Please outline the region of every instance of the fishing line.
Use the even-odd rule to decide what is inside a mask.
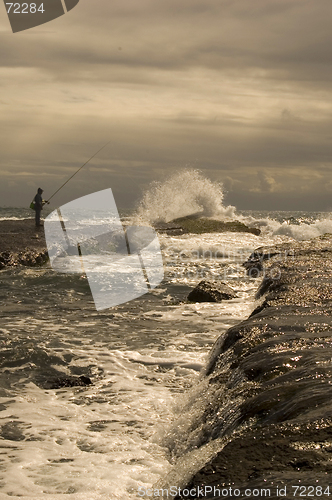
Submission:
[[[52,195],[48,200],[48,202],[66,185],[86,164],[89,163],[92,158],[93,158],[103,149],[111,142],[109,141],[84,163],[73,175],[68,178],[66,182],[59,187],[56,192],[52,194]]]

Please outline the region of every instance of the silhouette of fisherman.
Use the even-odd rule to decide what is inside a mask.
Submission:
[[[43,205],[48,202],[42,199],[42,196],[43,190],[39,187],[36,196],[35,194],[34,201],[35,217],[35,221],[36,227],[41,227],[42,225],[40,222],[41,210],[43,209]]]

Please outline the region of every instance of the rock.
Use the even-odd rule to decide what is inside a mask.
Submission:
[[[188,294],[188,300],[192,302],[220,302],[223,300],[228,300],[237,297],[233,289],[229,287],[229,286],[222,282],[211,282],[203,280]]]
[[[171,222],[167,223],[165,222],[159,222],[155,224],[154,223],[154,227],[158,233],[165,233],[172,236],[176,236],[188,233],[180,224],[176,224]]]
[[[0,269],[8,267],[14,267],[19,265],[24,266],[31,267],[40,266],[48,260],[48,255],[47,250],[39,251],[35,249],[25,248],[23,252],[11,252],[7,251],[0,254]]]
[[[26,219],[22,220],[6,220],[0,221],[0,270],[9,267],[14,267],[20,265],[32,267],[41,265],[48,260],[48,256],[43,227],[37,228],[36,229],[34,219]]]
[[[23,432],[24,424],[23,422],[19,421],[10,421],[1,426],[0,431],[1,438],[6,440],[13,441],[20,441],[25,440],[25,436]]]
[[[258,497],[281,498],[276,493],[276,485],[295,485],[318,481],[325,486],[331,471],[332,412],[331,361],[332,337],[331,317],[332,313],[332,237],[324,236],[308,241],[257,249],[248,261],[247,271],[257,267],[262,280],[257,295],[260,303],[249,318],[223,332],[212,349],[207,365],[202,373],[202,381],[195,385],[182,407],[178,419],[168,431],[167,443],[174,465],[166,477],[158,483],[158,488],[165,489],[170,485],[181,486],[182,490],[193,491],[193,496],[179,495],[175,500],[190,498],[198,500],[202,496],[194,493],[205,488],[236,486],[240,494],[224,494],[230,498],[237,498],[248,487],[252,493],[255,488],[269,488],[270,493]],[[207,498],[221,498],[218,494]],[[181,439],[175,439],[179,434],[181,428]]]
[[[261,231],[257,228],[250,228],[243,223],[236,220],[226,222],[202,217],[198,217],[196,213],[194,216],[190,216],[179,218],[167,223],[156,223],[154,227],[159,232],[160,232],[172,235],[189,234],[187,233],[199,234],[217,232],[244,232],[256,235],[260,235]]]
[[[87,386],[92,385],[92,382],[90,378],[86,376],[82,375],[83,376],[75,377],[58,377],[54,379],[50,380],[48,380],[45,385],[44,383],[44,388],[51,389],[55,389],[71,387],[83,387]]]

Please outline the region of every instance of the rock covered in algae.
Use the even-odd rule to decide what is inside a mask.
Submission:
[[[189,216],[185,217],[179,218],[167,223],[156,223],[155,227],[157,231],[166,233],[172,235],[178,235],[190,233],[197,234],[220,232],[244,232],[253,234],[258,236],[262,232],[257,228],[250,228],[243,223],[237,220],[227,221],[223,221],[207,218],[195,216]]]

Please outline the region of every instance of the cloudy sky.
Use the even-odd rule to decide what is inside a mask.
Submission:
[[[332,0],[151,0],[80,0],[79,4],[67,14],[47,24],[25,31],[13,34],[4,7],[0,9],[0,129],[1,159],[0,206],[28,206],[38,186],[44,187],[46,199],[85,161],[109,140],[109,145],[54,198],[55,206],[92,192],[112,187],[119,208],[129,208],[135,204],[152,180],[162,180],[184,168],[200,169],[206,177],[224,183],[227,203],[242,209],[332,210],[332,57]]]

